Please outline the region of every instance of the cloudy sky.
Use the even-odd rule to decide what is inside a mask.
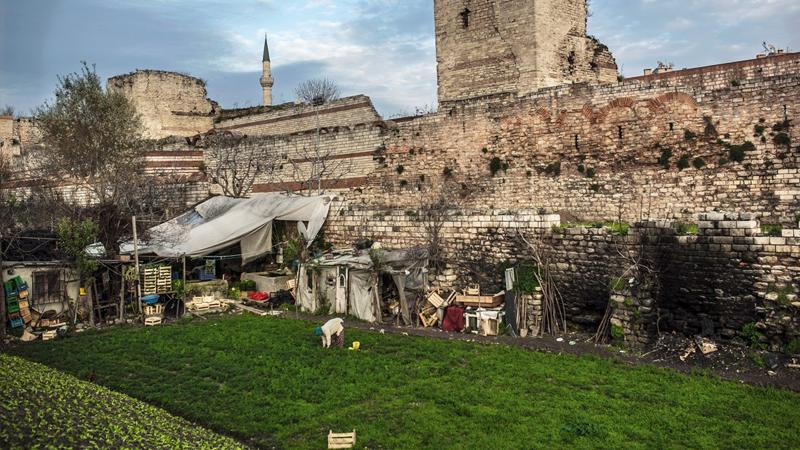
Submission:
[[[57,75],[79,70],[81,60],[95,65],[100,76],[106,77],[146,68],[187,72],[208,81],[209,96],[226,107],[254,106],[260,103],[260,60],[264,32],[269,33],[275,85],[274,102],[293,101],[293,88],[301,80],[325,75],[339,83],[346,95],[361,93],[371,96],[384,116],[413,112],[416,107],[435,104],[436,92],[435,55],[432,0],[0,0],[0,106],[13,105],[19,113],[25,114],[51,96]],[[800,50],[800,0],[593,0],[589,29],[612,49],[625,76],[637,75],[660,60],[673,62],[677,69],[751,58],[762,49],[763,40],[791,50]]]

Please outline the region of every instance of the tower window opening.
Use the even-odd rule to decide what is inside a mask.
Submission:
[[[465,29],[469,28],[470,16],[472,12],[468,9],[470,8],[465,8],[460,14],[462,21],[462,27]]]
[[[671,122],[669,124],[669,129],[670,131],[674,131],[674,124],[675,123]]]
[[[575,134],[574,139],[575,150],[580,150],[580,138],[578,134]]]
[[[618,136],[620,141],[624,139],[624,130],[622,126],[619,126],[618,129]]]

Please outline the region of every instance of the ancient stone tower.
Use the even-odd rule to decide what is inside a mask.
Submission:
[[[501,93],[524,95],[545,87],[578,82],[617,82],[617,64],[606,46],[586,34],[588,9],[586,0],[434,0],[435,11],[439,98],[440,103]]]
[[[263,92],[263,106],[272,106],[272,88],[274,84],[274,80],[271,73],[271,64],[268,46],[267,38],[265,35],[262,63],[262,75],[260,82]]]

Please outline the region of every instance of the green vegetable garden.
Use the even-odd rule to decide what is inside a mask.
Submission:
[[[521,348],[414,337],[348,329],[347,341],[360,340],[362,350],[322,349],[313,333],[316,323],[249,316],[230,316],[208,321],[189,321],[158,328],[124,328],[16,347],[14,353],[131,396],[255,447],[324,449],[327,433],[358,430],[357,448],[595,448],[599,447],[686,448],[786,448],[800,441],[800,395],[783,390],[755,388],[699,375],[689,376],[662,369],[628,366],[604,359],[535,353]],[[235,443],[214,435],[129,398],[15,358],[3,357],[3,416],[12,415],[11,428],[3,427],[3,438],[23,446],[32,435],[45,444],[49,436],[63,436],[64,444],[123,444],[172,447],[197,443],[199,447],[234,447]]]
[[[244,447],[235,441],[212,432],[143,402],[46,367],[20,358],[0,354],[0,437],[0,448],[149,448],[153,449],[198,448],[235,449]]]

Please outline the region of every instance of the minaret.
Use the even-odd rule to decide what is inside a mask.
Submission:
[[[263,92],[263,106],[272,106],[272,88],[274,84],[274,80],[271,74],[271,64],[266,34],[265,37],[262,64],[262,75],[260,82]]]

